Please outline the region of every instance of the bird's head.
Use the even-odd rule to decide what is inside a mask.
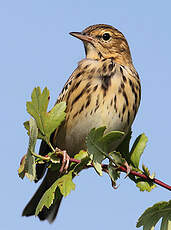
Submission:
[[[128,44],[123,34],[119,31],[113,27],[108,25],[103,24],[99,24],[97,25],[89,26],[81,32],[71,32],[70,34],[75,37],[83,41],[85,47],[86,57],[92,59],[100,60],[101,59],[110,58],[114,58],[114,62],[124,65],[128,65],[132,64],[132,61],[130,52]]]

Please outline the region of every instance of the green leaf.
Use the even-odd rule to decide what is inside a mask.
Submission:
[[[57,189],[57,186],[60,190],[61,194],[65,197],[70,194],[71,190],[75,190],[75,185],[72,180],[72,174],[73,170],[66,174],[55,181],[51,187],[45,192],[40,201],[36,209],[35,216],[37,216],[41,210],[42,210],[44,206],[48,208],[51,206],[55,198],[55,193]]]
[[[162,218],[162,222],[161,225],[160,230],[170,230],[171,224],[171,200],[167,202],[161,202],[157,203],[151,207],[146,210],[145,211],[138,220],[136,227],[138,228],[143,226],[143,230],[154,230],[155,226],[160,219]]]
[[[99,175],[102,175],[102,169],[101,164],[108,154],[112,145],[125,134],[123,132],[115,131],[113,131],[105,135],[104,134],[106,127],[101,127],[96,129],[95,128],[91,130],[86,139],[86,143],[88,151],[89,155],[90,153],[90,157],[93,161],[93,164],[95,168]]]
[[[70,165],[74,165],[74,172],[73,170],[74,175],[77,175],[81,170],[86,168],[87,166],[87,165],[91,164],[91,160],[87,152],[88,151],[81,150],[79,153],[74,156],[74,159],[79,160],[82,162],[75,164],[74,162]]]
[[[98,143],[101,148],[102,150],[103,148],[103,151],[107,153],[111,151],[112,146],[116,144],[113,144],[119,141],[118,140],[122,138],[124,134],[124,132],[116,131],[112,131],[108,133],[103,136],[104,137],[99,138],[99,139]]]
[[[37,127],[36,122],[35,120],[31,118],[29,122],[30,132],[29,140],[29,144],[27,152],[28,153],[24,156],[19,169],[18,171],[19,175],[22,179],[26,176],[32,181],[35,180],[36,177],[35,158],[32,154],[32,152],[34,152],[35,147],[37,139],[38,131]]]
[[[79,160],[81,160],[88,156],[88,155],[87,151],[81,150],[79,153],[74,156],[74,159]]]
[[[149,192],[156,187],[156,186],[152,180],[154,179],[155,175],[153,172],[151,176],[150,173],[150,172],[148,168],[143,164],[142,167],[143,171],[139,169],[132,167],[132,170],[141,173],[139,174],[143,174],[150,178],[148,179],[144,179],[140,177],[136,176],[135,176],[131,174],[128,175],[130,179],[134,182],[139,189],[141,191],[145,191]]]
[[[27,131],[28,131],[27,134],[30,135],[29,129],[30,131],[29,122],[30,121],[27,121],[23,123],[24,126]]]
[[[171,228],[171,213],[167,216],[163,217],[161,225],[161,230],[170,230]]]
[[[95,128],[91,130],[86,139],[87,149],[88,147],[88,153],[90,154],[90,158],[93,160],[93,164],[95,168],[99,175],[102,175],[102,170],[101,163],[105,158],[104,154],[103,156],[103,151],[99,146],[99,140],[103,135],[106,128],[104,127],[100,127],[102,128],[95,129]]]
[[[122,154],[124,154],[124,156],[129,153],[129,147],[132,134],[132,133],[131,129],[126,136],[125,135],[124,139],[118,147],[117,150],[119,152]]]
[[[21,179],[23,179],[25,176],[25,163],[26,153],[22,158],[20,162],[20,166],[18,170],[18,174]]]
[[[148,140],[148,139],[145,134],[140,134],[142,135],[138,136],[134,143],[132,148],[130,152],[130,158],[134,166],[134,167],[138,168],[139,166],[139,164],[140,158],[146,146],[146,144]]]
[[[157,186],[152,182],[149,181],[149,182],[140,178],[139,177],[136,181],[136,185],[140,190],[141,191],[148,191],[149,192]]]
[[[64,102],[60,102],[62,103],[57,104],[53,107],[51,111],[46,114],[45,125],[45,129],[46,133],[45,131],[47,137],[50,138],[51,133],[58,127],[65,118],[65,114],[66,115],[64,111],[65,111],[66,107],[66,103]]]
[[[143,164],[142,163],[142,168],[145,175],[149,177],[150,176],[150,172],[148,168]]]
[[[72,180],[72,176],[73,170],[72,170],[67,174],[58,179],[58,184],[60,191],[64,197],[65,197],[70,194],[71,190],[75,190],[75,185]]]
[[[115,151],[113,152],[111,152],[110,155],[114,161],[117,166],[123,165],[125,163],[125,159],[123,159],[120,153]]]
[[[131,163],[129,154],[129,150],[130,142],[132,135],[132,131],[130,130],[126,136],[125,135],[124,139],[121,143],[117,148],[116,151],[121,153],[121,154],[129,164]]]
[[[27,131],[28,137],[30,134],[30,132],[29,121],[27,121],[23,123],[24,126]],[[44,135],[42,135],[42,134],[38,128],[38,134],[37,139],[44,139]]]
[[[55,190],[56,190],[58,185],[56,184],[58,180],[57,180],[44,194],[38,204],[36,208],[35,215],[36,216],[38,216],[39,212],[41,212],[44,206],[48,208],[50,208],[50,207],[52,204],[55,198]]]
[[[66,102],[62,102],[60,103],[55,105],[50,112],[47,112],[47,109],[49,101],[49,90],[45,87],[42,93],[41,92],[40,87],[38,87],[33,90],[31,98],[32,98],[32,101],[26,103],[27,111],[32,117],[36,120],[37,126],[41,133],[41,136],[39,133],[39,137],[47,142],[49,141],[51,133],[59,126],[64,119],[65,117]],[[27,127],[27,124],[25,124],[25,127]]]
[[[91,160],[89,156],[88,156],[84,158],[83,158],[80,163],[76,164],[73,170],[73,172],[75,176],[78,175],[79,172],[84,169],[88,167],[86,166],[91,164]]]
[[[95,169],[100,176],[102,176],[102,168],[101,163],[98,163],[101,162],[102,162],[103,158],[102,161],[100,157],[98,158],[94,158],[93,164]],[[99,159],[99,162],[98,161]]]
[[[111,162],[110,162],[108,166],[108,172],[111,179],[113,183],[113,187],[114,186],[116,185],[116,181],[120,176],[120,172],[118,171],[117,170],[115,167],[114,168]]]
[[[140,190],[141,191],[147,191],[149,192],[157,186],[151,181],[148,181],[141,178],[137,178],[134,182],[136,183],[136,185]],[[154,173],[151,175],[150,176],[150,171],[144,164],[142,165],[143,173],[151,179],[154,179],[155,174]]]
[[[150,169],[149,171],[148,167],[146,167],[143,163],[142,165],[143,173],[151,179],[154,179],[155,175],[154,171],[150,176]]]
[[[36,87],[38,88],[34,88],[33,92],[32,90],[32,96],[31,94],[32,101],[26,103],[27,111],[36,121],[38,129],[39,128],[43,135],[45,135],[44,121],[43,117],[47,111],[47,109],[49,101],[49,90],[46,88],[45,87],[42,93],[40,87]]]
[[[50,158],[50,161],[55,164],[58,163],[60,163],[60,159],[58,154],[55,152],[50,153],[48,154]]]

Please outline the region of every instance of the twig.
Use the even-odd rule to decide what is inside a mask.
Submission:
[[[132,171],[131,169],[130,174],[136,176],[137,176],[146,180],[154,183],[159,185],[164,188],[170,191],[171,191],[171,186],[155,178],[152,179],[144,174],[138,173],[140,172]],[[121,166],[117,168],[117,170],[122,172],[127,173],[127,169],[125,167]],[[104,172],[108,172],[108,165],[106,164],[102,164],[102,168]],[[73,158],[70,158],[70,162],[79,163],[82,161],[78,160],[77,160]],[[93,165],[88,166],[91,167],[93,167]]]
[[[144,174],[139,173],[135,171],[132,171],[131,169],[130,174],[131,174],[135,176],[137,176],[149,181],[150,181],[161,186],[162,187],[163,187],[171,191],[171,186],[155,178],[152,179]],[[127,169],[122,166],[121,165],[118,169],[118,170],[126,173],[127,171],[125,170]]]

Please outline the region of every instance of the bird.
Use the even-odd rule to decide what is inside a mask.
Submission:
[[[141,94],[141,86],[139,76],[133,64],[128,42],[122,33],[117,29],[110,25],[102,24],[96,24],[88,27],[81,32],[72,32],[69,34],[82,41],[85,49],[85,58],[79,62],[77,67],[67,81],[57,99],[56,103],[66,101],[66,117],[64,121],[54,132],[51,136],[51,141],[54,146],[66,151],[71,158],[82,149],[86,149],[85,140],[91,129],[106,126],[106,133],[112,131],[120,131],[124,132],[124,137],[128,134],[137,113],[140,104]],[[59,178],[60,174],[58,171],[46,170],[46,165],[36,165],[37,182],[46,174],[42,183],[32,198],[23,210],[22,216],[31,216],[35,214],[36,207],[46,190]],[[62,198],[61,194],[57,188],[54,201],[50,208],[43,207],[38,216],[40,220],[47,220],[52,224],[57,215]],[[39,152],[40,155],[47,155],[51,150],[46,142],[42,141]],[[111,150],[116,150],[120,143],[119,140],[111,146]]]

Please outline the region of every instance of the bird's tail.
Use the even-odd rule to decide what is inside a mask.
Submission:
[[[30,216],[35,215],[35,212],[38,204],[43,195],[51,186],[58,178],[59,176],[57,172],[48,170],[47,174],[42,183],[39,187],[35,194],[33,196],[24,209],[22,213],[22,216]],[[61,194],[58,188],[57,189],[55,194],[55,198],[53,203],[49,209],[45,207],[44,206],[42,210],[38,215],[38,216],[40,220],[46,220],[46,219],[51,223],[53,222],[58,212],[59,207],[63,196]]]

